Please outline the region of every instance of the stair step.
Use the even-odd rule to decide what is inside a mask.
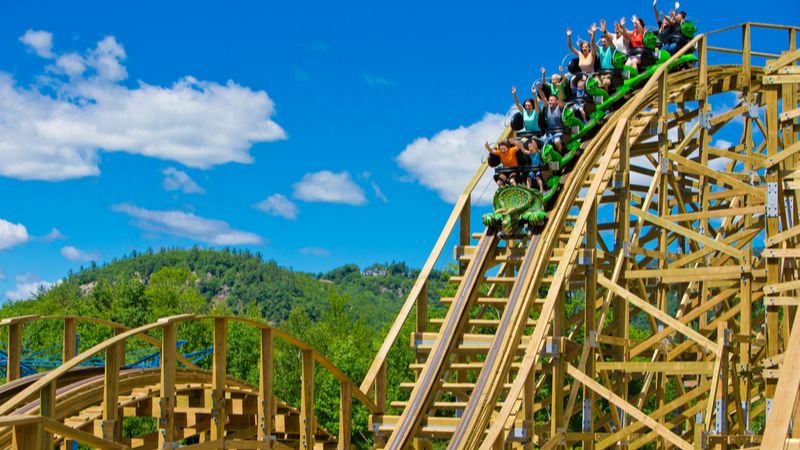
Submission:
[[[444,382],[440,384],[440,391],[445,391],[449,392],[458,391],[462,392],[471,391],[474,389],[475,383],[463,382]],[[417,383],[412,382],[404,382],[400,384],[400,390],[413,390]],[[504,383],[503,389],[509,389],[512,387],[512,383]]]
[[[500,320],[498,319],[470,319],[467,323],[468,326],[489,327],[495,327],[499,326]],[[436,325],[441,326],[445,320],[441,318],[430,319],[430,325]],[[535,320],[529,318],[525,326],[535,326],[536,322]]]
[[[516,277],[500,276],[494,276],[490,277],[485,277],[482,281],[488,283],[505,284],[512,284],[516,281]],[[463,281],[463,276],[450,276],[450,282],[455,284],[459,284]]]
[[[479,353],[488,351],[494,339],[494,335],[484,334],[474,334],[466,333],[458,341],[458,351],[464,352]],[[416,348],[417,352],[426,352],[430,351],[439,333],[431,332],[423,333],[412,333],[411,337],[412,341],[412,348]],[[523,352],[529,340],[529,336],[523,336],[517,350]]]
[[[433,407],[437,409],[463,409],[467,406],[467,402],[445,402],[434,402]],[[393,408],[404,409],[408,405],[408,401],[394,401],[389,404]]]

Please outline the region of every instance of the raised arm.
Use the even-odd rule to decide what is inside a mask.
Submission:
[[[595,39],[595,35],[598,28],[597,27],[595,23],[593,23],[589,30],[590,34],[591,51],[596,56],[598,48]]]
[[[658,23],[662,21],[662,18],[658,10],[657,5],[657,0],[653,0],[653,10],[655,15],[656,21],[656,23]]]
[[[485,146],[486,150],[490,153],[494,153],[494,151],[489,144],[488,142],[489,141],[485,142]]]
[[[558,90],[558,97],[559,107],[561,107],[563,109],[565,105],[564,98],[564,88],[562,88]]]
[[[540,68],[541,74],[541,82],[543,86],[546,82],[546,78],[545,80],[546,74],[546,69],[543,67]]]
[[[534,84],[531,89],[533,95],[534,103],[534,108],[537,113],[541,113],[541,108],[538,100],[541,96],[538,86]]]
[[[617,29],[617,32],[621,34],[624,38],[629,39],[630,39],[630,34],[626,28],[625,25],[625,19],[624,17],[620,19],[619,25]]]
[[[574,48],[572,43],[571,38],[572,33],[570,28],[568,27],[566,30],[568,47],[571,52],[577,56],[579,56],[579,52]]]
[[[514,102],[519,112],[523,112],[523,107],[520,103],[518,99],[517,94],[516,87],[512,85],[512,93],[514,100]]]

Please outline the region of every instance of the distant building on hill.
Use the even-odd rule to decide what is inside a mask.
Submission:
[[[379,267],[369,267],[371,268],[367,268],[363,271],[362,272],[362,276],[381,277],[385,277],[388,273],[386,269]]]

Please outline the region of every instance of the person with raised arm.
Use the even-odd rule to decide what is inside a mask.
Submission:
[[[564,101],[564,89],[559,89],[557,96],[551,93],[548,98],[548,104],[545,110],[545,116],[547,127],[547,131],[545,135],[545,140],[552,140],[554,146],[560,154],[563,148],[562,137],[564,129],[562,118],[565,104]]]
[[[526,176],[526,185],[529,189],[533,187],[533,182],[535,181],[540,192],[544,192],[544,186],[542,174],[542,167],[544,164],[541,155],[541,151],[534,140],[530,140],[525,142],[521,143],[522,152],[529,156],[531,160],[531,167]]]
[[[560,74],[555,74],[551,75],[550,82],[546,82],[546,69],[543,67],[540,68],[541,74],[541,89],[539,89],[540,97],[544,103],[548,103],[550,95],[558,96],[559,91],[563,93],[566,84],[563,66],[559,66]]]
[[[579,41],[580,51],[576,50],[573,46],[571,38],[572,34],[571,27],[566,29],[568,47],[570,51],[578,57],[578,65],[581,71],[586,74],[590,74],[594,72],[594,66],[597,53],[597,46],[594,40],[595,34],[597,30],[597,26],[594,22],[588,30],[590,37],[589,41]]]
[[[520,104],[517,94],[516,86],[512,86],[512,92],[515,104],[518,110],[522,114],[523,120],[523,126],[526,133],[531,133],[535,136],[541,136],[542,132],[541,128],[539,126],[539,118],[541,111],[538,99],[537,85],[533,84],[531,90],[533,97],[525,100],[524,104]]]
[[[613,56],[615,49],[612,44],[613,38],[608,32],[605,20],[600,20],[600,32],[601,30],[600,44],[597,49],[597,53],[601,70],[610,70],[614,69],[613,62]]]
[[[641,63],[641,51],[644,47],[643,37],[646,30],[644,20],[634,15],[632,18],[634,25],[634,29],[630,32],[622,25],[619,27],[618,32],[623,34],[630,42],[630,48],[628,61],[626,62],[626,66],[632,67],[634,69],[638,70],[638,67]]]
[[[484,146],[488,152],[499,157],[503,168],[513,168],[520,167],[516,156],[518,149],[510,140],[503,140],[497,144],[497,148],[492,148],[487,141]],[[494,180],[500,188],[508,184],[516,185],[516,173],[509,173],[506,171],[495,170]]]

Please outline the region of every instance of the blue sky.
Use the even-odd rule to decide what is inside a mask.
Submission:
[[[582,37],[591,21],[636,13],[652,22],[651,2],[593,2],[571,10],[570,16],[539,18],[540,4],[444,2],[227,2],[224,7],[212,2],[22,2],[12,0],[0,3],[0,253],[0,297],[23,298],[32,287],[53,282],[91,260],[103,262],[136,250],[166,246],[232,246],[248,248],[293,269],[317,272],[350,262],[362,265],[399,259],[421,267],[450,210],[450,205],[480,160],[482,142],[497,135],[511,101],[509,87],[515,83],[524,93],[543,65],[553,71],[567,54],[564,30],[569,25]],[[682,2],[702,32],[744,21],[800,24],[800,9],[795,0],[778,0],[761,9],[743,1]]]

